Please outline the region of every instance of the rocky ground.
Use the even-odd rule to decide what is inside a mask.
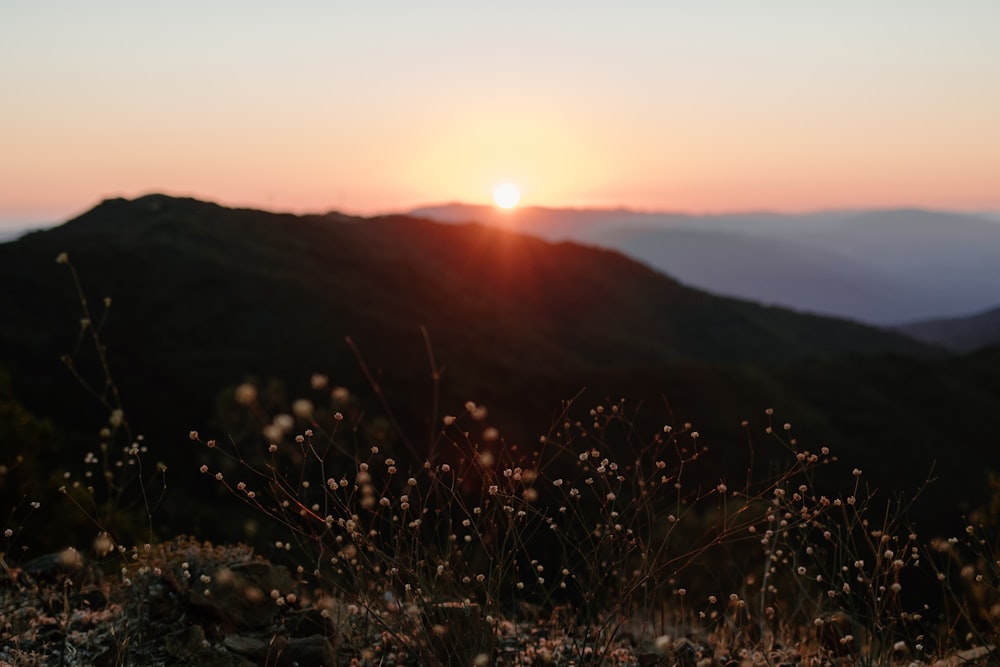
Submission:
[[[0,584],[0,665],[32,666],[203,665],[211,667],[374,665],[457,665],[570,664],[597,664],[592,642],[568,642],[532,617],[520,624],[498,621],[493,632],[477,617],[474,605],[440,603],[418,612],[400,608],[399,617],[383,624],[354,606],[310,593],[308,584],[285,568],[256,557],[246,547],[216,547],[183,539],[163,545],[120,553],[121,569],[98,568],[72,550],[35,559],[17,567],[5,566]],[[606,664],[641,664],[636,651],[621,646],[606,654]],[[640,661],[645,665],[660,664],[660,656],[651,654]]]
[[[303,578],[253,555],[247,547],[217,547],[183,538],[160,546],[119,552],[121,567],[109,572],[90,563],[73,550],[38,558],[15,568],[0,559],[0,667],[75,666],[116,667],[120,665],[246,667],[441,665],[445,667],[489,666],[600,665],[640,667],[734,665],[857,665],[858,656],[837,655],[838,651],[803,653],[800,647],[764,649],[683,637],[643,641],[625,632],[622,641],[609,645],[598,635],[574,636],[561,632],[558,615],[544,617],[525,608],[514,620],[484,622],[474,605],[441,602],[419,609],[400,607],[395,616],[380,619],[353,606],[315,593]],[[977,650],[938,664],[992,664],[989,651]],[[889,664],[922,664],[899,654]]]

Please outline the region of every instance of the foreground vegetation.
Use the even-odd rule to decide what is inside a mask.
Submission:
[[[261,383],[240,384],[222,401],[220,426],[189,431],[189,457],[207,485],[249,510],[242,515],[257,530],[257,543],[215,547],[194,537],[163,536],[156,525],[159,502],[171,493],[169,472],[130,425],[100,339],[100,317],[93,317],[80,290],[84,312],[79,346],[64,362],[107,413],[97,446],[80,451],[78,463],[48,482],[58,496],[45,498],[30,453],[7,462],[0,477],[11,506],[3,526],[0,660],[15,664],[409,664],[418,665],[899,664],[993,660],[1000,606],[1000,572],[993,510],[966,515],[959,534],[923,534],[913,503],[926,489],[879,490],[822,443],[807,443],[771,409],[744,422],[745,445],[718,447],[691,425],[667,416],[654,431],[640,426],[640,412],[623,399],[586,406],[577,398],[560,405],[550,429],[531,443],[508,438],[491,420],[488,408],[471,401],[438,415],[436,395],[425,434],[407,433],[392,417],[391,404],[372,418],[356,394],[316,373],[308,395],[278,406]],[[43,533],[59,538],[65,527],[64,551],[40,555],[31,540]],[[81,348],[90,347],[94,362],[85,368],[74,361]],[[435,387],[440,375],[430,354]]]
[[[290,655],[314,664],[512,665],[803,664],[923,664],[954,657],[992,659],[1000,600],[1000,570],[991,526],[974,522],[959,536],[922,536],[904,501],[866,487],[863,470],[852,469],[836,488],[821,487],[815,473],[837,461],[833,451],[800,445],[789,426],[767,413],[760,435],[748,425],[747,477],[706,487],[685,482],[696,467],[712,467],[715,453],[691,425],[668,426],[647,438],[636,432],[625,401],[581,410],[568,402],[552,430],[531,447],[514,447],[490,426],[486,409],[472,403],[443,419],[425,463],[403,470],[374,443],[345,466],[343,431],[359,432],[337,408],[345,396],[316,377],[316,391],[332,397],[326,407],[301,398],[293,414],[267,415],[259,446],[190,433],[191,441],[208,451],[215,465],[202,464],[200,472],[276,526],[281,538],[258,546],[268,561],[246,546],[214,547],[191,538],[136,543],[137,535],[116,535],[111,525],[136,527],[91,480],[105,479],[110,492],[130,468],[142,469],[148,456],[139,442],[87,455],[90,467],[112,473],[66,480],[64,496],[92,521],[95,539],[88,550],[17,563],[20,516],[11,514],[6,532],[2,659],[14,664],[292,664]],[[788,454],[782,461],[754,462],[752,442],[758,437],[778,439]],[[237,388],[248,415],[259,414],[255,386]],[[126,429],[122,416],[114,412],[105,434],[109,442]],[[767,465],[772,472],[761,476],[753,465]]]

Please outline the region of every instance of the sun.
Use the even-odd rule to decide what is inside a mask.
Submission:
[[[506,183],[497,186],[494,191],[494,200],[497,206],[504,209],[511,209],[517,205],[521,197],[520,189],[515,185],[510,183]]]

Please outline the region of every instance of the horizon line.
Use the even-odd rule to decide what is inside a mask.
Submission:
[[[791,217],[829,214],[898,211],[918,211],[1000,217],[1000,209],[982,208],[954,208],[930,206],[912,203],[881,206],[852,206],[785,209],[777,206],[772,208],[716,209],[688,210],[633,207],[623,203],[612,205],[586,206],[531,204],[503,210],[499,209],[492,203],[474,203],[457,200],[434,203],[428,203],[381,211],[354,212],[336,208],[322,209],[284,208],[245,203],[230,203],[193,194],[175,194],[162,191],[153,191],[133,197],[116,195],[104,196],[96,203],[75,213],[64,214],[56,221],[47,216],[24,219],[0,218],[0,241],[11,240],[12,235],[47,229],[58,226],[90,211],[105,202],[117,199],[135,201],[149,197],[160,196],[175,199],[188,199],[232,209],[240,209],[301,216],[337,214],[360,218],[373,218],[397,215],[413,215],[429,209],[460,208],[483,210],[507,216],[517,216],[518,212],[525,211],[588,213],[625,213],[650,216],[723,217],[770,215]]]

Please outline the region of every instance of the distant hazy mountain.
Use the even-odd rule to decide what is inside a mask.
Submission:
[[[0,228],[0,243],[10,242],[15,240],[34,230],[34,228]]]
[[[642,213],[625,210],[568,210],[533,208],[507,212],[488,207],[451,205],[418,209],[411,214],[446,222],[480,221],[486,224],[508,226],[552,240],[571,240],[617,249],[690,285],[724,294],[809,312],[821,313],[882,325],[978,312],[1000,302],[1000,224],[992,217],[913,210],[885,211],[847,211],[794,215],[757,213],[708,216]]]
[[[899,326],[898,330],[916,339],[955,350],[968,351],[991,346],[1000,345],[1000,306],[969,317],[940,319],[917,322]]]

